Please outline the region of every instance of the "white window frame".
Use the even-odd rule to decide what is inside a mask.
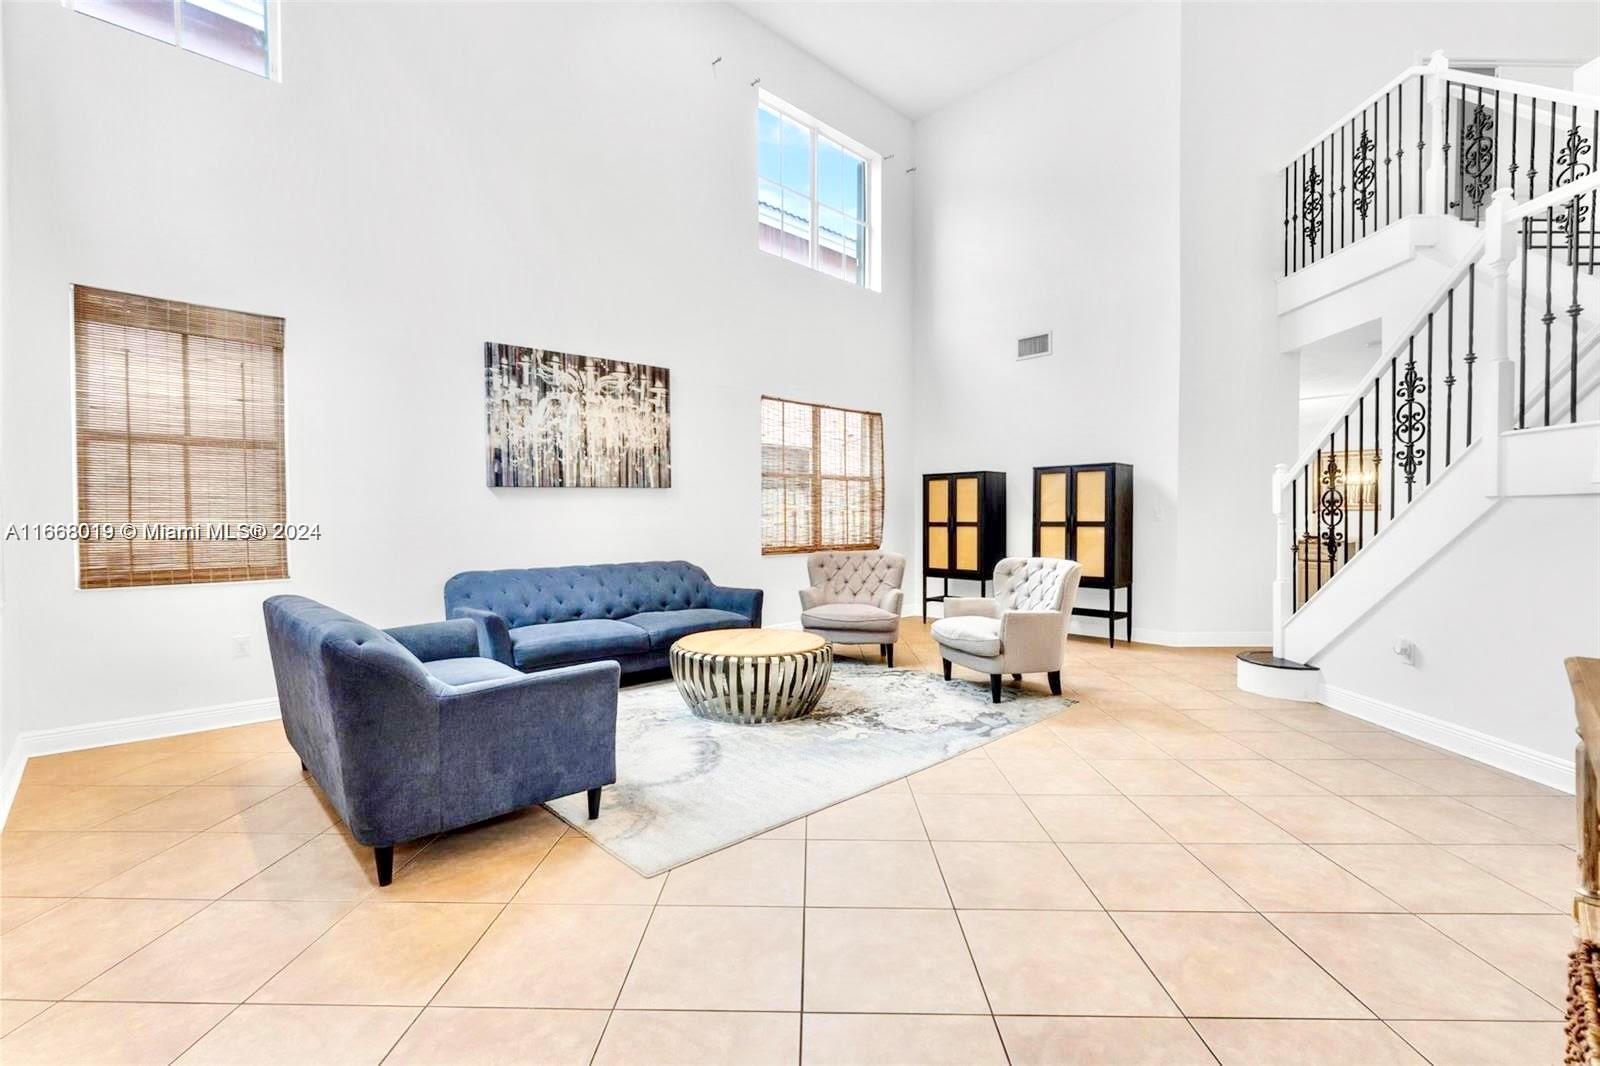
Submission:
[[[162,44],[169,44],[188,54],[274,82],[281,82],[281,0],[264,0],[264,14],[267,37],[267,72],[260,74],[184,47],[180,0],[170,0],[173,14],[173,41],[169,42],[143,33],[131,27],[79,10],[80,0],[61,0],[63,5],[75,13],[82,13],[98,22],[103,22]]]
[[[758,109],[765,108],[805,128],[810,138],[810,225],[808,262],[802,265],[819,273],[824,273],[818,263],[819,244],[818,233],[821,205],[818,178],[819,141],[825,140],[862,159],[866,166],[865,213],[861,253],[865,261],[862,282],[849,282],[854,287],[881,293],[880,247],[881,187],[882,156],[867,147],[764,89],[757,89]],[[755,187],[757,209],[756,230],[757,246],[760,251],[760,173],[758,144]],[[786,263],[796,261],[778,254]],[[841,281],[847,280],[830,274],[824,274]],[[788,188],[779,182],[780,192]],[[762,250],[763,255],[775,254]]]

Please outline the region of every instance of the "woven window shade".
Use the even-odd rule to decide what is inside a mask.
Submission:
[[[79,587],[97,588],[285,578],[287,574],[286,542],[279,537],[256,540],[194,534],[194,530],[256,522],[269,528],[285,521],[282,364],[283,320],[78,286],[74,289],[78,522],[137,527],[136,535],[80,539]],[[189,530],[187,536],[164,540],[151,525]]]
[[[875,549],[881,545],[884,502],[882,414],[762,397],[762,554],[800,553],[828,549]]]

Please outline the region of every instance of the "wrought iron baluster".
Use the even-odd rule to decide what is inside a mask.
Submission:
[[[1434,313],[1430,311],[1427,316],[1426,373],[1425,392],[1431,403],[1433,377]],[[1424,486],[1431,484],[1431,472],[1432,450],[1431,437],[1433,418],[1428,418],[1425,423],[1424,438]]]
[[[1444,462],[1446,468],[1450,465],[1452,454],[1453,420],[1453,388],[1456,381],[1453,368],[1454,296],[1455,290],[1453,286],[1447,293],[1446,302],[1446,374],[1444,378],[1445,392],[1445,447]]]
[[[1551,396],[1552,328],[1556,317],[1553,310],[1553,265],[1555,257],[1554,236],[1554,211],[1552,206],[1546,210],[1546,232],[1547,236],[1546,257],[1546,308],[1541,320],[1545,326],[1544,409],[1544,425],[1548,427],[1551,423]]]
[[[1548,148],[1547,181],[1546,192],[1553,191],[1560,183],[1557,179],[1556,131],[1557,123],[1557,103],[1552,99],[1549,110],[1550,140]]]
[[[1528,148],[1527,199],[1535,199],[1535,180],[1537,176],[1537,154],[1538,102],[1536,98],[1530,97],[1529,144]]]
[[[1316,533],[1313,541],[1317,548],[1315,561],[1317,585],[1317,591],[1321,589],[1325,547],[1323,537],[1323,529],[1324,521],[1322,509],[1323,492],[1320,486],[1323,467],[1323,449],[1319,446],[1316,459],[1317,478],[1319,483],[1316,507],[1314,514]],[[1308,483],[1308,497],[1310,488]]]
[[[1508,167],[1508,180],[1507,185],[1515,196],[1516,178],[1516,173],[1519,168],[1516,155],[1518,139],[1519,123],[1520,95],[1513,92],[1511,112],[1512,121],[1511,140]]]
[[[1444,212],[1447,214],[1451,206],[1449,177],[1450,171],[1450,90],[1453,83],[1444,81],[1443,116],[1443,133],[1441,178],[1443,186],[1443,200]]]
[[[1579,266],[1578,243],[1581,224],[1580,209],[1582,205],[1582,194],[1574,197],[1567,213],[1569,220],[1568,251],[1571,270],[1571,303],[1567,311],[1570,318],[1570,344],[1569,393],[1569,423],[1577,422],[1578,396],[1578,368],[1579,348],[1578,337],[1579,317],[1583,309],[1579,301]]]
[[[1483,202],[1492,191],[1496,168],[1495,133],[1497,126],[1496,117],[1483,105],[1483,91],[1480,85],[1477,89],[1475,104],[1470,124],[1467,122],[1465,92],[1463,88],[1462,103],[1461,143],[1458,151],[1461,185],[1461,204],[1458,208],[1458,217],[1464,217],[1465,205],[1469,200],[1473,209],[1475,225],[1481,221]]]
[[[1365,393],[1358,395],[1357,420],[1357,452],[1359,464],[1357,483],[1357,552],[1364,546],[1365,521],[1362,513],[1367,496],[1367,465],[1365,443]]]
[[[1299,536],[1299,479],[1291,476],[1291,543],[1289,547],[1292,589],[1291,594],[1292,611],[1298,611],[1300,603]]]
[[[1391,220],[1392,192],[1390,178],[1390,168],[1392,160],[1390,106],[1390,93],[1386,91],[1384,95],[1384,221],[1386,226]],[[1376,101],[1374,107],[1374,114],[1376,119]]]
[[[1361,236],[1366,236],[1368,215],[1373,204],[1376,172],[1373,156],[1375,147],[1368,131],[1366,113],[1363,109],[1361,137],[1355,148],[1355,156],[1352,162],[1352,203],[1361,220]]]
[[[1291,216],[1290,212],[1291,196],[1291,183],[1290,170],[1287,166],[1284,170],[1284,206],[1283,257],[1284,261],[1283,270],[1285,278],[1290,275]]]
[[[1350,485],[1349,470],[1350,455],[1349,444],[1349,417],[1347,412],[1343,417],[1343,451],[1340,456],[1339,469],[1339,480],[1341,488],[1341,499],[1345,505],[1341,507],[1341,540],[1343,544],[1343,563],[1349,564],[1348,493]]]
[[[1526,428],[1527,346],[1528,276],[1532,218],[1524,218],[1521,227],[1521,271],[1519,325],[1519,375],[1518,429]]]
[[[1391,392],[1391,431],[1392,437],[1390,455],[1390,518],[1392,523],[1396,513],[1396,453],[1398,449],[1398,422],[1399,410],[1397,397]],[[1392,388],[1397,380],[1397,366],[1396,357],[1391,357],[1390,382]]]
[[[1395,89],[1396,96],[1395,117],[1397,125],[1395,133],[1395,164],[1396,174],[1395,193],[1396,217],[1404,218],[1404,165],[1405,147],[1404,134],[1404,82],[1399,82]]]
[[[1339,551],[1344,542],[1342,527],[1345,508],[1342,487],[1343,479],[1337,459],[1336,446],[1336,433],[1330,430],[1326,461],[1321,473],[1321,490],[1318,507],[1319,529],[1322,542],[1319,554],[1326,557],[1330,578],[1339,568]]]
[[[1464,362],[1466,369],[1466,435],[1465,444],[1470,445],[1473,439],[1472,435],[1474,392],[1474,369],[1477,358],[1475,347],[1475,276],[1476,262],[1469,263],[1467,274],[1467,349],[1464,356]]]
[[[1414,486],[1417,472],[1425,459],[1425,448],[1418,446],[1426,433],[1428,420],[1425,405],[1427,387],[1417,373],[1414,350],[1415,334],[1408,338],[1408,357],[1404,373],[1397,378],[1395,384],[1395,406],[1396,458],[1405,476],[1408,505],[1414,498]]]

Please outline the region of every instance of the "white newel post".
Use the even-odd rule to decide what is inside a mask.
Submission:
[[[1276,524],[1275,546],[1276,556],[1273,590],[1273,654],[1280,657],[1284,656],[1284,630],[1292,613],[1293,575],[1290,563],[1290,554],[1293,548],[1290,521],[1290,505],[1285,498],[1290,486],[1289,467],[1280,463],[1275,466],[1272,482],[1272,503]]]
[[[1442,51],[1434,51],[1426,64],[1425,85],[1427,105],[1427,126],[1423,158],[1418,160],[1418,180],[1423,182],[1424,214],[1443,214],[1448,212],[1443,176],[1447,91],[1445,81],[1450,64]]]

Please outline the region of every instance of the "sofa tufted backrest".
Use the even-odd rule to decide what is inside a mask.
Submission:
[[[712,583],[703,569],[685,561],[648,562],[463,572],[451,577],[445,585],[445,611],[448,618],[458,606],[491,611],[505,619],[509,627],[585,619],[620,619],[643,612],[678,610],[705,607]]]
[[[1062,611],[1071,609],[1081,577],[1082,566],[1074,560],[1046,558],[1008,558],[998,562],[995,571],[995,599],[1002,610],[1037,611]]]
[[[821,590],[818,603],[861,603],[876,604],[884,593],[902,588],[906,562],[904,556],[894,553],[875,551],[826,551],[808,556],[807,567],[812,587]]]

